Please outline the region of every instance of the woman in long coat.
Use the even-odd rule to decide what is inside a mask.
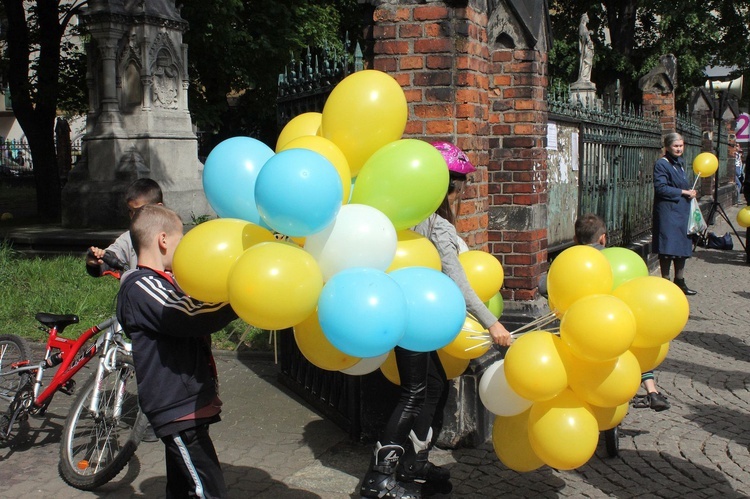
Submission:
[[[685,283],[684,274],[686,259],[692,255],[692,241],[687,234],[691,200],[696,197],[696,191],[690,186],[686,176],[685,162],[682,156],[684,151],[684,142],[681,134],[672,133],[665,135],[664,142],[665,155],[654,164],[653,249],[658,255],[662,277],[669,279],[672,262],[675,270],[674,283],[687,295],[693,295],[697,292],[689,289]]]

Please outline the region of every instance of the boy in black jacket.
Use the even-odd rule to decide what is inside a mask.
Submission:
[[[216,369],[211,351],[210,334],[222,328],[237,317],[228,304],[205,303],[192,299],[181,290],[169,273],[175,249],[183,234],[182,222],[173,211],[158,205],[146,205],[134,215],[130,228],[132,240],[138,257],[138,268],[123,274],[117,301],[117,317],[132,342],[140,404],[159,438],[164,442],[166,453],[167,486],[166,497],[226,497],[227,493],[222,471],[207,426],[220,420],[221,402],[218,397]]]

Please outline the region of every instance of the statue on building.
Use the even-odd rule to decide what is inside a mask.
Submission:
[[[589,20],[588,16],[585,12],[581,17],[579,28],[579,47],[580,57],[578,82],[590,82],[594,55],[594,44],[591,36],[593,32],[589,30],[587,24]]]

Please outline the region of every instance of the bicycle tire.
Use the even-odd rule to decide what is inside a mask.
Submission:
[[[26,383],[20,378],[29,377],[27,373],[16,376],[11,375],[7,376],[4,374],[9,371],[11,364],[21,361],[30,359],[30,350],[27,342],[22,338],[15,335],[0,335],[0,372],[4,375],[0,377],[0,394],[6,395],[10,397],[14,396],[18,389]]]
[[[93,374],[79,393],[66,420],[62,434],[58,470],[61,477],[66,483],[79,490],[92,490],[109,482],[119,474],[134,454],[143,436],[147,422],[139,407],[136,388],[135,371],[132,363],[119,361],[115,370],[104,372],[99,395],[100,416],[96,416],[89,411],[88,405],[95,388],[96,374]],[[117,391],[121,383],[125,384],[121,418],[112,419]]]
[[[619,453],[619,427],[615,425],[615,427],[604,431],[605,445],[606,450],[609,457],[617,457]]]
[[[23,411],[14,423],[12,431],[8,432],[11,416],[11,409],[19,402],[15,400],[9,404],[9,408],[6,413],[0,415],[0,448],[13,448],[25,442],[29,430],[28,415]],[[17,362],[30,359],[30,350],[26,340],[16,335],[0,335],[0,373],[9,372],[12,364]],[[30,376],[27,372],[16,375],[0,376],[0,393],[7,397],[15,397],[19,390],[29,384]]]

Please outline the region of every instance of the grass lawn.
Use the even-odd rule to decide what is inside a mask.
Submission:
[[[0,334],[15,334],[33,341],[46,341],[46,333],[38,329],[40,325],[34,318],[37,312],[41,312],[79,315],[80,323],[67,327],[63,335],[73,339],[86,329],[114,314],[116,297],[119,281],[111,277],[93,278],[86,273],[83,258],[74,256],[61,256],[46,258],[35,257],[29,258],[16,253],[6,245],[0,243]],[[213,336],[214,347],[218,349],[235,349],[246,331],[243,348],[254,350],[272,350],[268,340],[269,332],[250,327],[238,319]]]

